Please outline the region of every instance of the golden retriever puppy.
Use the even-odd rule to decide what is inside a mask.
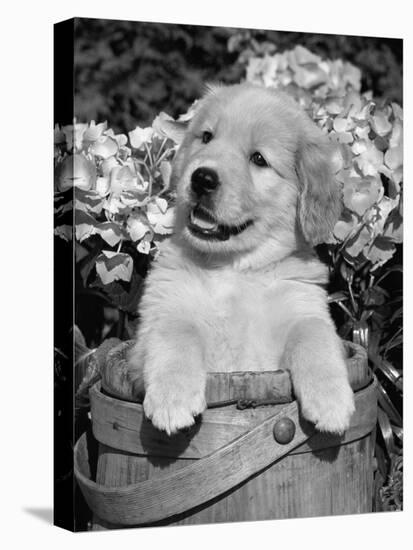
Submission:
[[[211,88],[200,102],[187,128],[174,162],[173,181],[177,189],[177,211],[174,235],[165,245],[148,276],[141,304],[141,323],[130,358],[130,377],[138,384],[142,377],[145,389],[144,410],[155,426],[171,434],[194,423],[194,417],[205,409],[206,372],[275,370],[281,368],[289,369],[302,414],[320,430],[341,433],[347,428],[354,409],[353,395],[348,381],[342,346],[328,311],[326,294],[327,268],[316,258],[312,247],[328,237],[340,213],[340,193],[332,175],[330,146],[327,138],[290,97],[282,93],[252,85],[242,84]]]

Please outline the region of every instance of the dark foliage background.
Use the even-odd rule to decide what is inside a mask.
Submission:
[[[216,81],[227,83],[239,82],[244,76],[245,54],[240,58],[240,53],[249,48],[253,51],[264,50],[269,43],[280,53],[299,44],[320,55],[332,59],[340,58],[350,61],[361,69],[363,77],[362,84],[364,90],[372,89],[374,94],[402,103],[402,40],[394,39],[286,32],[267,30],[252,30],[228,28],[94,19],[75,19],[75,111],[79,121],[94,119],[98,121],[106,120],[116,132],[126,132],[138,125],[149,125],[157,114],[162,110],[173,116],[185,112],[190,104],[201,95],[205,82]]]

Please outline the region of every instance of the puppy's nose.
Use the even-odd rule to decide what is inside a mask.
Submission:
[[[196,169],[193,173],[191,177],[191,187],[193,191],[196,195],[200,196],[211,193],[217,188],[219,184],[219,180],[218,175],[214,170],[206,167],[201,167]]]

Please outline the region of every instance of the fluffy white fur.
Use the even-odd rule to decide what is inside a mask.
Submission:
[[[207,371],[257,371],[289,368],[303,416],[315,423],[318,430],[341,433],[347,428],[354,409],[353,395],[348,381],[341,343],[328,312],[326,294],[323,286],[327,281],[327,270],[315,257],[311,247],[329,236],[340,210],[339,192],[331,172],[331,150],[326,137],[287,95],[243,83],[235,86],[212,88],[200,102],[195,115],[186,131],[174,163],[173,180],[177,188],[178,203],[175,234],[165,246],[148,276],[140,308],[141,320],[136,343],[130,357],[130,375],[138,390],[143,381],[145,391],[144,410],[154,425],[170,434],[193,424],[195,416],[205,409],[205,384]],[[192,173],[200,166],[214,169],[219,175],[220,187],[206,198],[208,208],[223,225],[239,225],[251,219],[253,223],[242,232],[225,241],[200,239],[188,229],[188,216],[197,201],[190,187]],[[256,150],[263,155],[269,166],[261,167],[251,163],[251,156]],[[210,131],[213,137],[207,144],[202,141],[203,131]]]

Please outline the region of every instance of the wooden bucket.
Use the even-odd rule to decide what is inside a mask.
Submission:
[[[311,424],[300,417],[297,403],[293,399],[289,374],[285,371],[254,373],[214,373],[209,375],[207,386],[207,403],[222,403],[206,410],[200,422],[187,431],[170,437],[154,428],[144,416],[142,405],[131,401],[131,392],[125,377],[124,343],[108,360],[109,371],[104,371],[102,381],[91,388],[90,393],[93,435],[98,442],[97,464],[92,464],[85,433],[77,442],[75,448],[75,474],[80,487],[94,515],[94,529],[117,528],[128,526],[192,524],[363,513],[372,511],[374,433],[376,421],[376,393],[374,380],[368,368],[365,349],[346,342],[348,354],[347,364],[352,387],[355,392],[356,409],[349,430],[341,437],[317,433]],[[226,404],[221,402],[257,398],[274,404],[239,410],[236,404]]]

